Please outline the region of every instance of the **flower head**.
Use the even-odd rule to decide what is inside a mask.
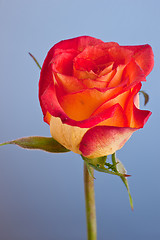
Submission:
[[[141,82],[146,81],[146,77],[152,69],[154,64],[152,48],[148,45],[132,46],[121,46],[117,43],[113,42],[104,42],[98,39],[87,36],[83,36],[72,39],[62,41],[53,46],[49,51],[42,67],[39,84],[39,97],[41,106],[44,116],[44,121],[49,124],[52,137],[68,149],[89,158],[93,158],[111,154],[122,147],[132,134],[136,130],[143,127],[151,114],[149,111],[139,109],[139,92],[141,88]]]

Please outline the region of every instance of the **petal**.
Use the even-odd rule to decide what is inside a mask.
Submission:
[[[98,76],[99,77],[103,76],[111,72],[113,68],[113,62],[109,63],[107,63],[104,69],[103,68],[103,72],[102,70]]]
[[[111,78],[110,82],[109,82],[107,87],[114,87],[118,86],[121,82],[122,81],[122,77],[123,71],[125,67],[125,65],[119,65],[115,70],[116,72],[114,76],[112,77],[114,78]]]
[[[120,65],[125,65],[131,60],[132,56],[132,51],[129,49],[127,49],[121,46],[115,46],[113,47],[108,50],[110,58],[110,60],[114,62],[115,67],[119,66]]]
[[[83,91],[72,94],[68,94],[64,96],[62,96],[59,100],[61,106],[69,117],[69,118],[73,119],[77,121],[81,121],[89,118],[98,107],[111,98],[112,98],[117,94],[118,94],[122,87],[117,88],[109,89],[104,92],[99,91],[96,89],[87,89]]]
[[[79,145],[82,139],[82,138],[88,129],[89,128],[82,128],[74,126],[66,125],[68,124],[63,124],[60,118],[54,117],[52,115],[50,123],[50,131],[53,138],[60,143],[66,148],[76,153],[81,154],[81,153],[79,150]]]
[[[74,65],[75,71],[78,70],[82,71],[86,71],[90,72],[92,70],[94,72],[96,72],[98,67],[94,62],[92,59],[87,59],[78,57],[74,59]]]
[[[137,97],[136,99],[137,94],[139,91],[141,87],[141,83],[139,83],[133,88],[131,93],[128,97],[127,101],[125,102],[127,103],[124,110],[126,115],[128,119],[129,125],[132,128],[142,128],[147,121],[149,117],[151,114],[151,112],[146,110],[142,110],[138,109],[136,105],[137,105]]]
[[[44,121],[48,124],[50,124],[51,116],[51,115],[47,110],[46,113],[44,117]]]
[[[128,123],[127,118],[124,112],[124,111],[121,106],[118,103],[114,105],[115,108],[114,109],[113,115],[109,118],[106,118],[106,115],[105,118],[106,120],[103,121],[98,124],[100,127],[100,125],[102,126],[106,126],[123,127],[128,127]],[[104,113],[102,111],[101,113],[97,114],[101,117],[102,117]],[[112,105],[112,108],[108,108],[110,109],[114,108],[113,107]]]
[[[103,76],[97,78],[96,76],[96,79],[81,79],[81,83],[82,81],[86,89],[89,88],[89,89],[94,88],[98,89],[97,90],[105,92],[107,90],[107,86],[108,84],[115,75],[116,73],[116,69],[113,70],[108,73],[107,73]]]
[[[47,111],[42,102],[42,99],[41,98],[44,93],[50,84],[54,83],[53,82],[52,68],[50,64],[49,63],[50,59],[50,55],[49,57],[45,59],[40,75],[39,86],[39,99],[43,114],[46,115]]]
[[[130,126],[132,127],[139,128],[143,128],[143,127],[146,123],[148,119],[151,115],[153,113],[149,112],[151,111],[143,110],[138,109],[134,104],[133,109],[133,117],[132,122]]]
[[[130,90],[126,91],[125,91],[111,99],[102,104],[92,115],[93,116],[99,114],[97,115],[101,116],[101,113],[107,109],[111,108],[113,106],[117,106],[114,112],[113,116],[112,116],[108,119],[100,123],[99,125],[113,126],[120,127],[128,127],[128,121],[126,115],[124,111],[124,108],[126,104],[126,100],[127,100],[130,93]]]
[[[103,41],[99,39],[94,38],[89,36],[80,36],[82,37],[78,37],[74,38],[61,41],[59,43],[55,44],[53,48],[55,49],[53,50],[58,49],[74,49],[79,51],[83,51],[87,46],[95,46],[95,45],[103,43]]]
[[[97,78],[97,74],[95,74],[92,70],[89,72],[87,71],[75,70],[75,68],[73,68],[74,73],[73,76],[81,80],[86,79],[91,79],[95,80]]]
[[[53,58],[57,55],[59,55],[65,52],[62,50],[67,50],[69,54],[69,49],[70,49],[74,50],[70,52],[71,54],[71,52],[75,53],[76,51],[80,52],[81,51],[88,46],[95,46],[95,45],[103,43],[104,42],[100,40],[89,36],[81,36],[83,37],[79,37],[62,41],[54,45],[50,50],[47,55],[43,64],[40,76],[39,87],[39,96],[40,104],[42,108],[43,113],[46,114],[44,107],[42,106],[41,97],[44,92],[52,82],[53,80],[52,72],[53,68],[52,69],[53,65],[52,63],[52,68],[50,64]],[[59,63],[62,63],[62,58],[61,61],[59,59]],[[70,73],[71,70],[69,70]]]
[[[73,94],[69,94],[64,96],[59,99],[59,101],[62,107],[66,113],[70,118],[75,120],[77,121],[81,121],[89,118],[92,113],[98,108],[100,104],[102,104],[104,98],[104,94],[94,89],[93,90],[87,89],[87,90]]]
[[[55,73],[54,75],[56,79],[58,85],[60,85],[57,87],[61,88],[61,91],[63,88],[63,91],[65,94],[70,93],[78,92],[86,88],[85,87],[85,86],[82,81],[72,76],[69,76],[58,73],[57,74]]]
[[[73,49],[66,50],[65,51],[52,57],[51,61],[48,63],[52,65],[52,72],[62,73],[60,74],[62,74],[71,76],[73,71],[73,60],[78,53],[78,52]]]
[[[95,88],[100,90],[100,89],[104,90],[102,89],[106,89],[107,82],[98,80],[99,79],[94,80],[90,79],[83,79],[82,81],[85,87],[85,89],[91,89]]]
[[[128,126],[128,122],[123,110],[119,103],[116,104],[107,108],[105,108],[105,104],[101,106],[98,110],[94,112],[88,120],[92,123],[93,121],[92,127],[94,127],[96,125],[101,126],[99,125],[107,126],[126,127]],[[103,107],[104,105],[104,109]]]
[[[116,46],[119,46],[118,43],[113,42],[103,43],[104,42],[94,45],[86,46],[84,50],[80,54],[79,53],[75,59],[75,64],[77,60],[78,61],[79,58],[84,59],[86,59],[94,61],[96,64],[97,65],[109,62],[108,60],[110,59],[108,51],[111,47],[112,48]]]
[[[102,76],[100,76],[96,79],[99,81],[103,81],[106,82],[107,86],[108,84],[115,75],[116,73],[116,69],[115,69],[106,74]]]
[[[44,113],[44,119],[48,124],[50,119],[50,115],[51,115],[55,117],[59,117],[63,123],[73,126],[76,126],[82,128],[89,128],[94,126],[107,119],[111,118],[114,114],[117,108],[117,105],[112,106],[107,109],[105,109],[102,111],[92,116],[91,116],[85,120],[79,121],[75,120],[70,118],[61,106],[57,98],[55,89],[54,84],[51,84],[46,90],[41,97],[41,100],[46,113],[45,115]],[[72,109],[71,106],[73,106],[73,102],[71,102],[70,109]],[[111,91],[110,93],[112,95],[113,95]],[[78,109],[75,110],[78,112]]]
[[[53,83],[48,86],[48,87],[41,96],[41,101],[44,111],[44,122],[45,120],[48,124],[48,117],[47,115],[49,114],[56,117],[60,117],[60,115],[62,119],[67,119],[68,117],[60,105],[58,101],[55,88],[54,83]]]
[[[96,126],[87,131],[84,135],[80,144],[79,148],[82,153],[83,156],[90,158],[94,158],[109,155],[122,148],[125,143],[131,136],[135,129],[127,128],[116,127],[100,126]]]
[[[142,81],[146,81],[146,79],[144,73],[134,60],[133,60],[128,64],[127,65],[124,70],[123,73],[122,77],[122,81],[128,80],[127,81],[127,85],[133,85],[137,84],[137,83]]]
[[[96,46],[90,46],[84,49],[84,51],[79,54],[75,57],[73,66],[74,72],[74,76],[80,79],[89,78],[89,76],[85,77],[85,75],[82,75],[83,71],[86,72],[91,72],[95,73],[94,80],[98,75],[102,77],[102,73],[104,70],[105,69],[106,73],[107,73],[112,70],[113,63],[110,62],[110,60],[108,52],[108,48],[104,49],[104,44],[100,44]],[[112,43],[112,44],[116,45],[113,43]],[[104,75],[105,73],[105,72],[103,73]],[[111,69],[110,67],[111,64]],[[93,80],[92,76],[91,77]]]
[[[109,125],[113,122],[113,124],[117,126],[118,122],[119,120],[119,124],[118,126],[126,126],[126,121],[125,117],[126,114],[129,124],[129,126],[133,128],[139,128],[143,127],[143,126],[151,114],[149,111],[146,111],[140,110],[134,106],[133,102],[132,102],[135,95],[139,89],[134,90],[127,100],[127,104],[125,109],[125,116],[122,112],[119,108],[117,104],[111,106],[106,109],[105,108],[100,110],[96,112],[85,120],[79,121],[70,118],[63,109],[59,103],[57,99],[54,87],[52,83],[48,88],[41,97],[43,107],[44,107],[46,114],[44,114],[44,119],[48,124],[50,121],[51,115],[60,118],[62,122],[66,124],[83,128],[88,128],[93,127],[98,124]],[[106,121],[108,118],[108,122]]]
[[[136,62],[140,67],[143,71],[146,77],[149,73],[150,73],[153,67],[154,63],[154,57],[152,49],[150,45],[146,44],[147,45],[131,46],[124,46],[124,48],[131,50],[133,52],[133,56]]]

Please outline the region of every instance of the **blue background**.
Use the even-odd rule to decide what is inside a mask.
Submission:
[[[117,177],[97,172],[95,174],[95,183],[98,229],[98,240],[104,240],[109,239],[113,240],[120,239],[126,240],[141,239],[160,239],[160,190],[159,186],[160,178],[159,139],[160,109],[159,105],[160,79],[160,0],[133,0],[96,1],[84,0],[79,1],[73,0],[61,0],[57,1],[43,0],[36,1],[32,0],[0,0],[0,129],[0,142],[14,139],[25,136],[33,135],[50,136],[49,127],[43,121],[38,99],[38,91],[39,69],[28,54],[29,51],[37,58],[41,65],[49,49],[58,41],[82,35],[88,35],[99,38],[105,41],[115,41],[122,45],[135,45],[148,43],[152,46],[155,57],[154,71],[147,77],[147,82],[143,84],[143,89],[149,93],[150,99],[147,108],[143,106],[144,97],[141,97],[141,108],[151,110],[153,113],[143,130],[137,131],[121,150],[117,154],[131,176],[129,182],[134,203],[134,212],[130,209],[127,192],[121,180]],[[73,153],[61,154],[51,154],[40,151],[29,151],[11,145],[0,147],[0,240],[57,240],[61,239],[68,240],[81,240],[86,239],[85,211],[83,185],[83,162],[79,156]]]

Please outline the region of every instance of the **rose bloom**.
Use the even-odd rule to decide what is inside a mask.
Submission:
[[[68,149],[89,158],[94,158],[109,155],[120,149],[130,137],[133,132],[143,127],[152,112],[139,109],[139,92],[141,88],[141,82],[146,81],[146,77],[152,69],[154,62],[152,49],[149,45],[129,46],[121,46],[117,43],[113,42],[104,42],[98,39],[86,36],[79,37],[59,42],[50,49],[42,67],[39,84],[39,97],[41,106],[44,116],[44,121],[50,125],[51,136]]]

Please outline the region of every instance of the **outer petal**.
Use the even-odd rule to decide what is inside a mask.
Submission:
[[[79,150],[79,145],[81,141],[83,136],[86,132],[89,129],[87,128],[82,128],[74,126],[66,125],[68,124],[63,124],[60,118],[54,117],[52,115],[50,123],[50,130],[52,137],[60,143],[65,147],[70,150],[76,153],[81,154],[81,153]]]
[[[117,67],[117,66],[122,64],[123,65],[127,64],[131,59],[132,55],[132,51],[130,49],[124,48],[121,46],[117,46],[113,47],[108,50],[110,58],[110,60],[114,62],[115,66]]]
[[[128,119],[129,125],[132,128],[142,128],[147,121],[151,113],[150,111],[142,110],[138,109],[136,105],[137,105],[135,101],[136,100],[136,96],[139,91],[141,87],[141,83],[139,83],[133,88],[131,93],[128,97],[127,102],[126,100],[126,105],[124,110],[126,115]]]
[[[135,129],[129,128],[114,127],[102,126],[97,126],[93,128],[92,128],[85,133],[80,144],[79,148],[83,155],[84,156],[90,158],[94,158],[112,154],[116,151],[122,148],[125,143],[131,136]]]
[[[154,57],[152,49],[150,45],[146,44],[147,45],[131,46],[124,46],[124,48],[131,50],[133,53],[133,57],[138,65],[140,66],[143,71],[146,77],[149,73],[150,73],[153,67],[154,63]]]
[[[52,57],[51,62],[50,60],[49,65],[51,64],[52,66],[52,70],[53,74],[55,72],[70,76],[72,75],[73,69],[73,60],[78,53],[78,52],[73,49],[68,49],[70,50],[63,50],[63,51],[61,50],[60,54],[58,54]]]
[[[78,51],[82,51],[88,46],[95,46],[95,45],[103,43],[103,41],[99,39],[94,38],[89,36],[82,36],[74,38],[61,41],[54,45],[53,48],[51,48],[52,51],[56,49],[74,49]]]
[[[51,66],[50,64],[49,66],[50,56],[47,56],[49,57],[45,59],[41,72],[40,76],[39,87],[39,99],[42,110],[44,117],[47,113],[47,111],[42,102],[42,98],[41,98],[44,93],[48,87],[49,86],[53,83],[53,78]]]

